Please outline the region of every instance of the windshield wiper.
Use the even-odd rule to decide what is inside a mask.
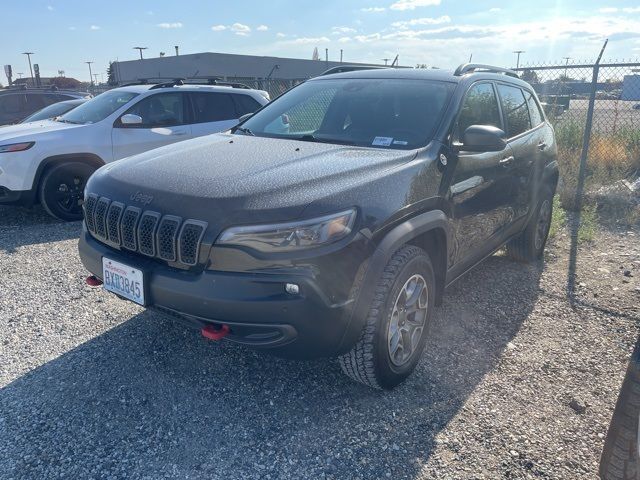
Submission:
[[[307,134],[292,138],[295,140],[312,142],[325,143],[337,144],[346,145],[356,145],[356,143],[352,141],[339,139],[325,138],[317,137],[311,134]]]
[[[61,117],[55,117],[54,120],[55,121],[63,123],[76,124],[80,124],[80,122],[76,122],[60,118]]]
[[[246,127],[237,126],[233,131],[233,133],[239,131],[247,135],[254,136],[256,135],[248,128]]]

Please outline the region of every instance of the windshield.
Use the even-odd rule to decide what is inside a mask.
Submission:
[[[86,124],[95,123],[101,121],[126,104],[139,94],[125,91],[109,91],[99,95],[58,118],[58,121],[71,123]]]
[[[454,88],[454,84],[445,82],[401,79],[325,79],[302,84],[275,100],[245,122],[236,131],[240,133],[261,136],[384,148],[411,149],[426,145],[431,140],[443,111]]]
[[[53,104],[44,108],[25,118],[22,122],[23,123],[48,119],[61,115],[69,111],[79,105],[79,103],[73,103],[62,102]]]

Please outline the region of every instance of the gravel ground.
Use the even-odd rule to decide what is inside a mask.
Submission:
[[[640,287],[640,231],[615,230],[599,232],[596,243],[580,249],[578,264],[578,297],[572,308],[566,295],[569,236],[563,235],[548,248],[545,265],[524,266],[495,255],[448,290],[444,306],[438,310],[425,355],[411,379],[392,392],[377,392],[349,381],[332,360],[300,362],[282,360],[226,343],[212,343],[160,314],[146,311],[84,284],[85,273],[77,256],[76,239],[80,225],[55,223],[42,212],[0,207],[0,478],[340,478],[595,478],[604,436],[632,347],[638,334]]]

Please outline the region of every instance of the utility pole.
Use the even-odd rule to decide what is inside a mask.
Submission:
[[[35,82],[32,65],[30,56],[34,54],[34,52],[23,52],[23,54],[27,56],[29,65],[31,78],[32,82],[32,85],[35,86]]]
[[[94,84],[97,85],[98,83],[98,82],[97,78],[99,74],[97,73],[95,74],[93,74],[93,76],[95,79],[95,80]]]
[[[175,50],[175,55],[178,56],[179,56],[179,46],[177,45],[174,46]]]
[[[340,63],[344,62],[343,61],[343,49],[340,49]]]
[[[519,68],[520,56],[522,53],[526,53],[525,51],[521,50],[517,50],[512,52],[518,55],[517,56],[516,68]]]
[[[143,58],[143,50],[145,50],[149,47],[133,47],[133,49],[135,49],[139,51],[141,61]]]
[[[92,63],[95,63],[92,61],[87,61],[83,63],[85,63],[88,65],[89,69],[90,77],[90,82],[92,86],[93,84],[93,76],[91,66]]]
[[[325,48],[325,58],[326,68],[328,68],[328,48]]]

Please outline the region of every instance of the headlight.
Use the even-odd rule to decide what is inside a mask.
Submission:
[[[0,145],[0,153],[17,152],[27,150],[33,146],[36,142],[22,142],[24,143],[19,143]]]
[[[300,250],[319,246],[337,241],[349,235],[356,217],[356,211],[352,209],[339,213],[297,222],[251,226],[241,226],[229,228],[222,233],[216,243],[224,245],[236,245],[249,247],[264,252],[276,252]]]

